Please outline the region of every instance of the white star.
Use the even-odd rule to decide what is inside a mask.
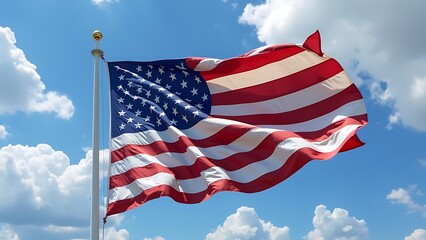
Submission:
[[[135,113],[137,115],[135,116],[140,116],[142,112],[138,109]]]
[[[144,119],[145,122],[149,122],[150,120],[150,116],[148,116],[145,118]]]
[[[131,93],[127,90],[125,90],[124,93],[125,95],[129,95]]]
[[[170,76],[168,77],[170,77],[172,81],[176,80],[176,78],[175,74],[171,73],[170,72]]]
[[[142,103],[141,101],[142,106],[145,106],[147,101],[146,99],[142,99]]]
[[[152,77],[152,72],[151,71],[147,71],[147,74],[146,72],[147,77]]]
[[[124,75],[120,75],[119,78],[120,81],[124,80],[125,75],[124,77]]]
[[[158,115],[161,117],[165,116],[165,114],[166,113],[162,112]]]
[[[137,69],[137,72],[143,71],[142,70],[141,66],[137,66],[136,71]]]
[[[203,109],[203,105],[198,103],[199,104],[194,105],[199,109]]]
[[[128,84],[127,84],[129,88],[132,86],[133,82],[129,81],[128,80]]]
[[[151,105],[153,106],[150,106],[151,113],[154,109],[155,111],[155,106]]]
[[[126,105],[127,109],[132,109],[133,105],[129,103],[130,104]]]
[[[153,69],[153,65],[148,65],[149,68]]]
[[[132,123],[134,119],[130,117],[130,118],[127,119],[127,121],[128,123]]]
[[[187,124],[188,122],[188,120],[186,116],[184,115],[182,115],[182,120],[184,120]]]
[[[156,122],[158,126],[162,125],[161,120],[161,118],[160,120],[158,117]]]
[[[120,84],[118,87],[117,85],[118,90],[122,89],[123,88]]]
[[[136,129],[137,128],[141,128],[142,124],[138,122],[138,123],[135,124]]]
[[[151,94],[149,89],[146,93],[146,95],[148,98],[152,95]]]
[[[140,87],[139,88],[138,86],[137,91],[139,94],[142,92],[142,88]]]
[[[158,84],[161,84],[161,79],[160,78],[156,78],[155,82]]]
[[[154,100],[157,104],[158,103],[160,102],[159,97],[160,96],[156,96]]]
[[[171,121],[172,126],[173,125],[176,125],[177,123],[178,122],[173,119]]]
[[[179,99],[175,100],[176,105],[177,104],[179,104],[183,101]]]
[[[160,74],[164,74],[165,72],[163,68],[164,67],[159,67],[158,70]]]
[[[132,96],[133,100],[137,100],[139,98],[136,96]]]
[[[122,98],[120,98],[116,100],[120,103],[124,103],[124,99]]]
[[[191,105],[188,105],[183,108],[186,110],[188,109],[191,108]]]
[[[125,124],[122,123],[119,127],[120,130],[124,130]]]
[[[165,88],[161,87],[157,90],[159,90],[159,92],[165,91]]]
[[[167,94],[167,98],[173,97],[173,95],[174,94],[171,93]]]
[[[196,79],[197,83],[201,83],[201,81],[199,77],[197,76],[195,76],[195,81]]]
[[[195,89],[194,86],[192,91],[191,91],[193,95],[194,97],[194,95],[198,95],[198,89]]]
[[[208,99],[208,95],[204,94],[202,98],[204,102],[205,101]]]
[[[194,111],[196,112],[192,112],[192,113],[194,116],[194,117],[199,115],[199,111]]]
[[[123,110],[119,112],[118,111],[119,116],[124,116],[125,112]]]
[[[166,87],[169,91],[171,88],[171,86],[167,84],[166,83],[165,89]]]
[[[183,63],[182,61],[180,65],[175,65],[176,67],[177,68],[181,70],[185,70],[186,68]]]
[[[187,86],[187,82],[183,81],[182,81],[180,85],[183,87],[181,88],[186,88]]]
[[[186,71],[181,70],[183,71],[182,72],[185,76],[186,77],[190,74]]]
[[[168,108],[168,103],[165,103],[163,106],[164,110],[167,110]]]
[[[171,112],[176,116],[178,113],[176,108],[172,108],[173,111]]]

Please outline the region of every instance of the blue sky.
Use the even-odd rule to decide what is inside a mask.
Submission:
[[[358,133],[366,146],[340,154],[328,161],[313,161],[287,180],[271,189],[256,194],[219,193],[203,203],[194,205],[177,204],[168,198],[160,198],[128,212],[111,217],[105,227],[106,239],[170,240],[189,239],[402,239],[412,240],[426,239],[426,107],[426,52],[424,45],[426,34],[424,10],[426,3],[420,0],[405,1],[363,0],[354,2],[325,0],[276,0],[234,1],[230,0],[188,1],[127,1],[123,0],[37,1],[2,1],[0,12],[0,239],[89,239],[93,58],[90,53],[94,45],[91,35],[94,30],[100,29],[105,37],[100,43],[107,60],[153,60],[194,56],[229,58],[267,44],[302,42],[317,29],[321,31],[323,51],[338,60],[363,94],[369,115],[369,124]],[[108,149],[107,92],[102,93],[101,148]],[[101,151],[102,177],[106,174],[108,153]],[[107,88],[106,67],[101,67],[102,90]],[[104,180],[100,188],[106,189]]]

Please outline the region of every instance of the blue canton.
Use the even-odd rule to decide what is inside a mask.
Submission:
[[[151,62],[112,62],[108,63],[110,70],[111,112],[111,134],[113,138],[124,133],[138,132],[148,130],[164,131],[171,125],[181,129],[188,129],[204,118],[208,117],[211,109],[211,96],[207,85],[198,72],[188,69],[183,58],[179,60],[167,60]]]

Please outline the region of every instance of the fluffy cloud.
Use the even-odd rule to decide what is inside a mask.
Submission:
[[[0,125],[0,139],[5,139],[7,137],[8,133],[6,127],[4,125]]]
[[[113,3],[115,2],[119,2],[119,0],[92,0],[92,3],[99,6],[105,6],[103,5]]]
[[[152,238],[144,238],[144,240],[165,240],[163,237],[159,236]]]
[[[45,86],[36,70],[36,66],[27,60],[23,51],[16,46],[16,42],[15,35],[9,27],[0,27],[0,90],[0,114],[13,113],[17,111],[38,112],[44,112],[55,113],[58,118],[68,119],[72,117],[75,109],[71,100],[65,96],[53,91],[45,92]]]
[[[336,208],[331,212],[323,205],[316,206],[315,215],[313,219],[314,230],[309,232],[306,239],[310,240],[325,239],[353,240],[363,240],[368,239],[368,232],[367,223],[363,220],[359,220],[354,217],[349,216],[348,211],[344,209]]]
[[[259,40],[268,44],[292,42],[301,42],[311,33],[318,29],[322,32],[323,48],[325,52],[339,60],[356,83],[366,82],[374,99],[383,104],[392,108],[390,124],[400,123],[420,131],[426,131],[426,109],[423,104],[426,100],[426,55],[423,47],[426,34],[426,29],[422,25],[425,18],[422,9],[426,9],[426,1],[414,0],[408,3],[397,1],[391,2],[384,0],[373,1],[363,0],[354,2],[326,0],[307,0],[303,1],[295,0],[267,0],[262,4],[256,5],[248,4],[239,19],[240,23],[254,26]]]
[[[422,229],[417,229],[412,233],[410,233],[412,234],[408,236],[404,238],[406,239],[404,240],[425,240],[426,238],[426,230]]]
[[[275,226],[271,223],[260,219],[253,208],[245,207],[240,207],[237,212],[227,217],[225,221],[222,226],[218,226],[216,230],[212,233],[210,233],[206,236],[206,240],[215,239],[224,239],[222,240],[231,239],[255,239],[282,240],[289,239],[289,228],[286,226],[280,228]]]
[[[22,240],[29,239],[78,239],[87,238],[89,231],[90,207],[91,165],[92,165],[91,150],[86,155],[77,165],[70,164],[69,158],[61,151],[56,151],[46,144],[40,144],[34,147],[19,145],[8,145],[0,149],[0,189],[8,195],[0,200],[0,223],[6,222],[10,225],[2,225],[2,235],[12,228]],[[106,232],[115,239],[127,239],[129,233],[124,229],[116,230],[122,219],[119,214],[107,219]],[[102,157],[109,153],[105,150],[100,153],[101,165],[108,161]],[[103,171],[100,177],[105,177],[107,171]],[[101,206],[101,214],[104,213],[105,208]]]
[[[410,213],[421,213],[423,217],[425,217],[426,219],[426,205],[424,205],[417,203],[412,199],[414,194],[415,195],[423,195],[423,193],[414,185],[415,186],[411,186],[406,189],[402,188],[394,189],[385,197],[392,203],[395,204],[405,205]]]
[[[10,226],[11,225],[5,224],[0,224],[0,239],[7,240],[20,240],[19,236],[18,236]]]

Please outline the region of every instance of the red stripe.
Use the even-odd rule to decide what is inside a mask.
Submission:
[[[343,71],[343,69],[339,63],[333,59],[329,59],[321,63],[308,68],[285,77],[274,80],[273,78],[268,82],[254,86],[244,88],[221,93],[216,94],[212,94],[212,105],[225,105],[247,103],[263,101],[283,96],[306,88],[328,79]]]
[[[137,155],[142,153],[153,156],[168,152],[176,152],[181,153],[186,151],[187,147],[194,146],[205,148],[217,145],[226,145],[230,144],[241,136],[255,127],[250,127],[246,125],[230,125],[213,135],[205,139],[195,140],[197,139],[190,139],[185,136],[179,138],[176,142],[168,143],[160,141],[145,145],[131,144],[126,145],[121,148],[111,152],[111,163],[113,163],[124,159],[127,157]],[[294,133],[290,132],[285,132],[289,135],[285,137],[302,137],[309,141],[320,141],[326,138],[339,129],[347,125],[356,124],[365,125],[367,121],[367,115],[362,115],[360,116],[353,116],[350,118],[343,119],[332,124],[323,129],[312,132],[298,132]]]
[[[337,109],[345,104],[353,101],[362,99],[362,97],[354,84],[351,84],[351,86],[336,94],[328,98],[308,106],[297,109],[292,111],[280,113],[264,114],[257,114],[241,116],[230,116],[212,115],[212,117],[227,119],[249,124],[254,125],[280,125],[293,124],[308,121],[322,116],[328,114],[328,113]]]
[[[234,74],[244,72],[258,68],[271,63],[276,62],[295,55],[306,50],[298,46],[294,45],[281,45],[277,46],[276,50],[272,52],[261,53],[254,55],[246,57],[237,57],[228,59],[221,62],[213,69],[209,71],[200,72],[201,76],[207,81],[216,78]],[[189,57],[185,62],[190,66],[194,66],[197,61],[200,62],[200,58],[193,60]]]
[[[181,203],[198,203],[208,199],[217,192],[222,191],[229,191],[250,193],[262,191],[272,187],[288,178],[312,159],[316,159],[325,160],[330,158],[336,154],[339,150],[339,148],[332,152],[326,153],[321,153],[309,148],[304,148],[299,150],[289,157],[288,161],[280,168],[272,172],[266,174],[249,183],[241,183],[230,180],[219,180],[209,185],[207,189],[201,192],[193,194],[179,192],[167,185],[161,185],[146,190],[134,198],[119,200],[109,204],[108,207],[107,216],[126,211],[139,206],[150,200],[164,196],[169,196],[174,200]],[[347,139],[351,138],[356,133],[354,131]]]
[[[234,171],[244,167],[255,162],[263,160],[270,156],[275,149],[277,144],[290,137],[300,137],[294,133],[282,131],[278,132],[275,132],[265,138],[257,147],[250,151],[246,152],[239,152],[221,160],[217,160],[205,157],[201,157],[197,158],[194,164],[190,166],[181,166],[172,168],[168,168],[155,163],[142,167],[134,168],[124,173],[112,176],[110,179],[110,189],[121,186],[127,185],[137,179],[154,175],[160,172],[166,172],[174,175],[176,179],[181,180],[185,179],[196,178],[200,176],[200,172],[212,167],[219,167],[228,171]],[[338,122],[324,129],[322,132],[327,133],[314,140],[319,141],[327,138],[336,131],[345,126],[359,123],[358,121],[349,118]],[[356,142],[352,142],[352,148],[356,147],[360,144]],[[171,147],[174,144],[170,144]]]
[[[111,163],[121,160],[127,157],[143,153],[153,156],[163,153],[168,152],[173,152],[182,153],[186,151],[187,147],[192,146],[202,147],[205,148],[218,145],[226,145],[231,143],[255,127],[254,126],[240,125],[228,125],[216,133],[204,139],[200,140],[194,139],[190,139],[185,136],[180,136],[178,140],[172,143],[168,143],[161,141],[154,142],[150,144],[145,145],[131,144],[126,145],[119,149],[115,150],[111,152]]]

